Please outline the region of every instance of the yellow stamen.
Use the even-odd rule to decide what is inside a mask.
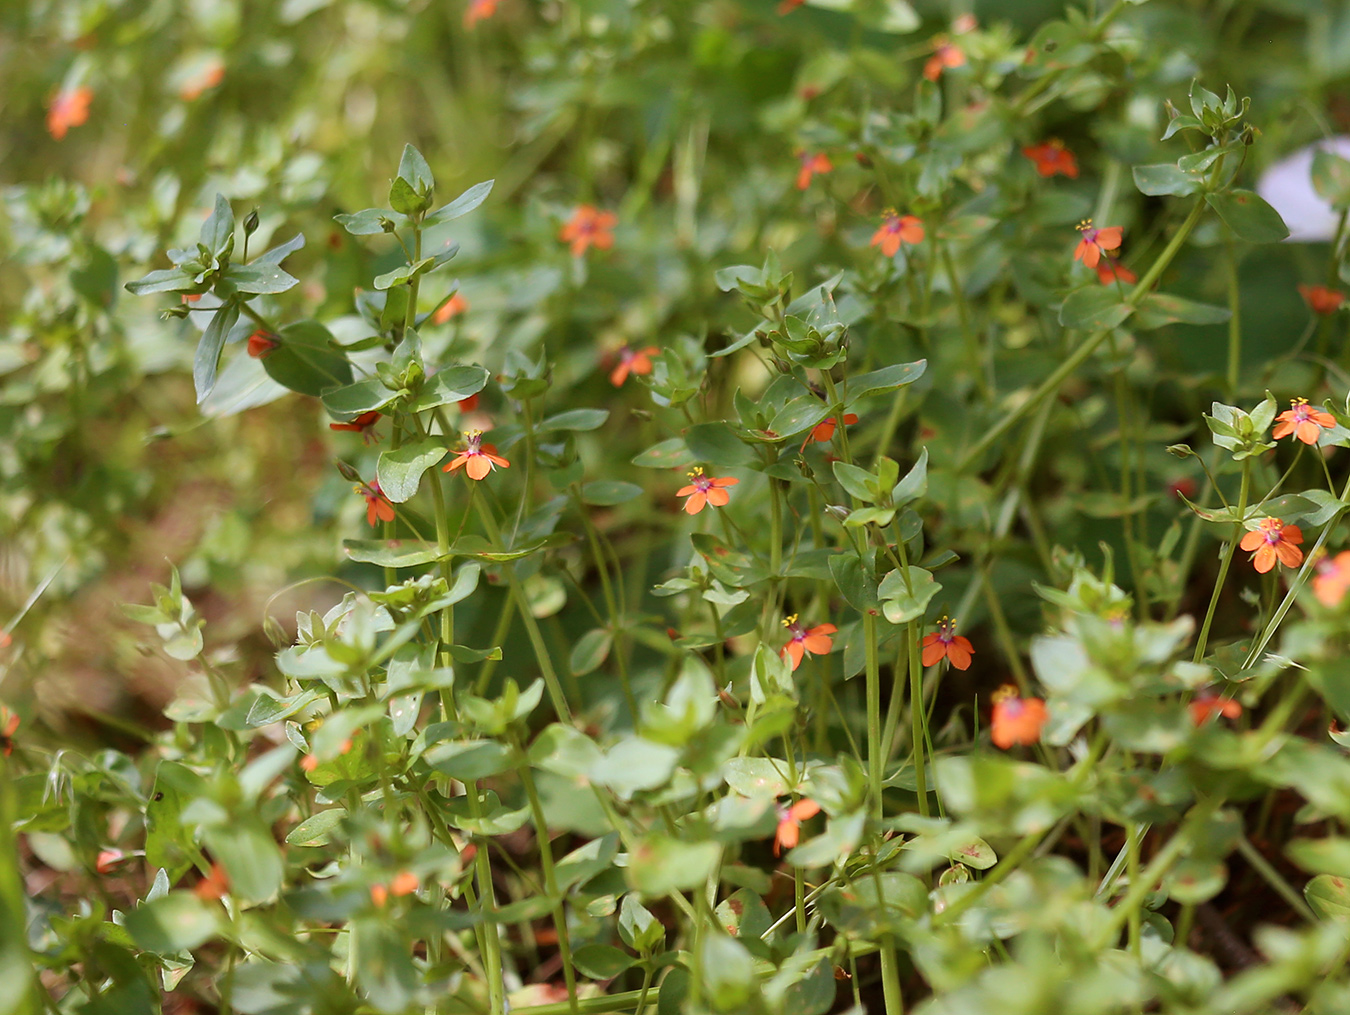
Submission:
[[[798,621],[798,615],[794,613],[794,614],[784,617],[782,623],[785,628],[790,628]]]
[[[992,700],[995,704],[1010,700],[1016,699],[1020,697],[1017,688],[1006,683],[993,693]]]

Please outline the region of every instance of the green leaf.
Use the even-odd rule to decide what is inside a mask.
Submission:
[[[1304,888],[1304,895],[1309,905],[1321,918],[1341,922],[1350,920],[1350,878],[1322,873],[1310,880]]]
[[[750,998],[757,985],[753,958],[744,945],[728,935],[710,932],[703,935],[700,957],[703,982],[706,993],[715,1011],[732,1012],[748,1010]]]
[[[715,842],[689,842],[656,833],[639,840],[631,850],[626,875],[630,886],[649,898],[659,898],[672,892],[701,888],[721,857],[722,847]]]
[[[334,215],[334,219],[353,235],[379,235],[407,225],[408,221],[405,215],[391,210],[381,209],[367,209],[359,212]],[[384,223],[388,223],[390,228],[386,229]]]
[[[429,377],[410,406],[414,411],[421,412],[438,406],[460,401],[483,390],[491,376],[484,367],[474,364],[462,364],[444,367]]]
[[[1292,839],[1285,848],[1286,855],[1303,870],[1316,874],[1350,877],[1350,839],[1335,836],[1319,839]]]
[[[728,786],[743,797],[776,799],[788,793],[791,788],[787,779],[789,768],[785,761],[760,757],[737,757],[727,760],[722,767],[722,775]]]
[[[1278,212],[1254,192],[1241,189],[1235,189],[1227,192],[1208,194],[1205,199],[1238,238],[1251,242],[1258,243],[1276,242],[1288,237],[1289,231]]]
[[[405,144],[398,169],[398,178],[404,180],[420,193],[428,193],[434,186],[434,178],[427,162],[418,149],[411,144]]]
[[[71,286],[94,306],[106,310],[112,308],[117,292],[118,268],[117,260],[107,251],[98,245],[91,245],[84,263],[70,272]]]
[[[621,799],[628,800],[636,793],[660,788],[668,782],[679,760],[680,752],[673,747],[638,736],[629,735],[622,738],[612,747],[588,770],[588,777],[592,782],[608,788]]]
[[[375,277],[373,284],[375,289],[382,291],[407,283],[412,279],[424,273],[434,265],[435,257],[425,257],[412,264],[404,264],[390,271]]]
[[[254,700],[248,711],[245,721],[247,727],[258,728],[279,722],[295,714],[314,702],[325,697],[323,692],[316,690],[308,690],[286,697],[281,697],[269,688],[260,687],[258,696]]]
[[[266,264],[253,264],[249,265],[231,265],[224,273],[223,278],[240,292],[252,294],[272,294],[284,292],[298,284],[299,280],[276,265]]]
[[[919,459],[903,479],[896,484],[891,493],[891,502],[896,509],[927,495],[927,475],[928,453],[926,447],[921,452]]]
[[[426,763],[436,770],[460,781],[486,778],[515,768],[518,760],[513,750],[504,744],[490,740],[472,740],[468,741],[439,743],[429,749],[422,755]]]
[[[1314,153],[1311,170],[1311,178],[1314,189],[1320,197],[1338,211],[1344,210],[1350,206],[1350,161],[1335,152],[1320,148]]]
[[[474,210],[482,204],[490,194],[495,181],[489,180],[470,187],[453,201],[427,216],[424,220],[424,227],[454,220]]]
[[[640,496],[644,489],[636,484],[621,481],[603,480],[585,483],[581,489],[581,496],[584,503],[595,506],[612,506],[628,502]]]
[[[255,265],[277,265],[290,254],[304,247],[306,242],[303,234],[298,234],[290,240],[270,249],[255,259],[251,264]]]
[[[578,969],[585,975],[596,980],[610,980],[620,975],[635,964],[636,959],[615,946],[599,943],[592,943],[577,948],[573,953],[573,959]]]
[[[428,197],[419,196],[412,185],[401,177],[397,177],[392,181],[389,193],[389,202],[393,210],[413,218],[429,204]]]
[[[319,396],[330,387],[352,384],[352,370],[349,361],[334,345],[332,337],[326,327],[314,320],[303,320],[282,327],[278,335],[281,344],[262,359],[264,368],[275,381],[292,390],[306,395]]]
[[[589,631],[576,641],[570,653],[569,664],[571,672],[578,677],[592,672],[602,664],[608,656],[613,642],[612,632],[602,628],[597,628]]]
[[[381,490],[389,500],[395,503],[403,503],[409,500],[416,494],[423,474],[441,462],[448,453],[448,449],[442,445],[440,437],[431,437],[384,452],[378,458],[377,477]]]
[[[929,572],[924,569],[911,565],[908,569],[909,582],[907,587],[903,573],[898,569],[890,571],[882,580],[878,589],[878,595],[882,602],[882,612],[892,624],[900,624],[922,617],[930,601],[942,587]]]
[[[217,933],[220,911],[219,906],[205,902],[189,891],[177,891],[141,904],[126,915],[125,926],[133,941],[141,948],[160,955],[170,955],[198,948]]]
[[[152,271],[140,279],[126,283],[124,288],[135,295],[148,295],[168,291],[191,291],[198,288],[194,273],[176,267],[169,269],[160,269]]]
[[[232,302],[228,302],[219,308],[213,316],[198,344],[194,358],[193,373],[197,404],[201,404],[214,387],[220,358],[226,338],[239,316],[239,306]]]
[[[645,468],[674,469],[688,465],[697,460],[683,439],[676,437],[661,442],[632,458],[632,464]]]
[[[684,434],[684,442],[696,461],[719,467],[741,467],[756,464],[759,460],[753,450],[739,438],[731,426],[723,421],[696,424],[687,428]]]
[[[871,574],[871,563],[865,568],[863,562],[854,553],[840,553],[829,558],[829,568],[837,586],[847,602],[860,612],[879,612],[880,604],[877,596],[878,584]]]
[[[1137,189],[1142,193],[1149,196],[1184,196],[1196,193],[1204,183],[1204,173],[1200,170],[1186,170],[1173,163],[1151,165],[1139,165],[1133,167],[1132,174]]]
[[[1174,323],[1182,323],[1202,325],[1223,323],[1230,319],[1231,313],[1229,309],[1221,306],[1205,304],[1164,293],[1152,292],[1143,297],[1135,311],[1134,324],[1139,329],[1146,330]]]
[[[834,475],[846,492],[853,497],[866,503],[871,503],[876,500],[879,491],[875,490],[876,482],[872,474],[866,470],[846,462],[837,460],[831,464]]]
[[[547,418],[540,423],[538,429],[539,433],[590,431],[600,428],[608,419],[609,411],[604,409],[583,408],[564,411]]]
[[[386,567],[413,567],[430,563],[439,559],[439,553],[435,547],[426,547],[417,542],[397,540],[367,540],[345,539],[343,543],[344,551],[351,560]]]
[[[1059,321],[1062,326],[1084,330],[1097,330],[1113,328],[1124,322],[1133,313],[1133,307],[1125,301],[1114,286],[1104,286],[1094,283],[1071,292],[1065,299],[1059,312]]]
[[[320,811],[303,821],[288,833],[285,840],[289,845],[305,847],[316,847],[329,844],[332,840],[332,833],[342,822],[347,814],[344,808],[335,807]]]
[[[232,248],[234,239],[235,221],[231,207],[227,199],[222,194],[217,193],[212,214],[203,224],[200,231],[199,241],[217,258],[222,258],[229,253]]]
[[[381,409],[395,400],[398,396],[398,392],[391,391],[377,378],[368,378],[354,383],[326,390],[321,396],[323,404],[330,414],[340,419],[349,419],[366,412]]]
[[[812,395],[802,395],[787,402],[773,417],[768,427],[781,438],[791,438],[812,429],[830,415],[830,408]]]
[[[235,814],[227,823],[207,826],[202,830],[204,842],[211,853],[221,864],[229,878],[231,896],[255,904],[267,902],[276,896],[283,881],[284,867],[279,849],[268,828],[257,814]]]

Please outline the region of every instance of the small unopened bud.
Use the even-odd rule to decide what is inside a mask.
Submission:
[[[341,460],[335,460],[334,463],[341,476],[346,480],[350,482],[361,482],[360,473],[351,465]]]
[[[1183,459],[1193,456],[1195,453],[1187,444],[1176,444],[1167,447],[1165,450],[1170,454],[1178,458]]]
[[[245,219],[243,225],[245,236],[250,236],[259,228],[259,218],[258,209],[254,208]]]

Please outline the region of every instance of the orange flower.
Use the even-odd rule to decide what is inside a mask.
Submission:
[[[1098,263],[1096,271],[1100,281],[1103,285],[1110,285],[1119,280],[1122,284],[1131,285],[1137,282],[1137,275],[1123,265],[1114,257],[1107,255]]]
[[[967,638],[955,634],[955,623],[945,616],[939,621],[938,631],[925,637],[922,642],[922,663],[925,667],[932,666],[945,657],[952,666],[965,671],[970,666],[973,647]]]
[[[794,614],[784,618],[783,623],[791,635],[790,641],[781,651],[782,658],[791,660],[793,672],[799,667],[805,655],[821,655],[828,654],[832,648],[831,636],[838,630],[835,625],[827,623],[807,629],[798,621],[798,615]]]
[[[247,345],[247,352],[250,357],[257,358],[263,358],[281,344],[275,336],[263,329],[259,328],[250,335]]]
[[[389,888],[392,895],[399,897],[411,894],[417,891],[420,885],[417,875],[409,871],[401,871],[391,880]]]
[[[809,799],[802,799],[788,807],[779,806],[778,810],[779,818],[774,841],[774,856],[780,856],[783,849],[791,850],[796,847],[800,839],[800,823],[817,815],[821,809],[819,804]]]
[[[827,155],[821,152],[811,153],[803,150],[796,153],[800,166],[796,182],[797,189],[804,190],[808,188],[814,174],[831,172],[833,167]]]
[[[803,4],[806,0],[781,0],[777,8],[777,15],[784,16]]]
[[[372,410],[359,415],[349,422],[338,422],[329,424],[330,429],[336,431],[346,431],[360,433],[367,444],[378,441],[378,437],[374,432],[373,428],[382,416],[378,410]]]
[[[651,346],[638,350],[634,350],[625,344],[618,352],[619,362],[610,375],[611,384],[622,387],[630,373],[642,375],[650,374],[653,368],[650,357],[660,353],[659,347]]]
[[[1107,251],[1118,249],[1121,244],[1123,227],[1093,228],[1091,219],[1082,221],[1077,228],[1082,235],[1074,253],[1074,260],[1080,260],[1089,268],[1096,268],[1103,254]]]
[[[1343,293],[1321,285],[1313,286],[1298,285],[1298,290],[1314,313],[1321,315],[1329,315],[1335,312],[1342,304],[1345,298]]]
[[[465,12],[463,20],[465,28],[472,29],[478,21],[492,17],[495,13],[498,0],[470,0],[470,4]]]
[[[229,892],[229,879],[225,871],[219,863],[213,862],[209,874],[198,882],[193,890],[198,897],[205,901],[217,900]]]
[[[185,81],[180,87],[179,94],[184,101],[193,101],[206,91],[219,85],[223,79],[225,72],[225,66],[223,62],[216,60],[204,66],[201,70]]]
[[[695,467],[688,475],[691,483],[677,491],[676,496],[689,497],[683,509],[691,515],[699,513],[706,504],[716,507],[725,506],[729,501],[729,495],[724,488],[738,484],[739,479],[728,477],[707,477],[701,467]]]
[[[1007,749],[1015,744],[1030,745],[1037,742],[1048,715],[1044,701],[1038,698],[1021,698],[1015,688],[1010,685],[1005,685],[994,693],[991,727],[991,741],[1001,749]]]
[[[482,430],[471,430],[466,435],[466,449],[443,467],[443,471],[452,472],[464,465],[471,480],[482,480],[497,466],[507,468],[510,464],[508,460],[497,455],[495,445],[482,443]]]
[[[469,305],[462,293],[456,292],[449,300],[436,310],[432,318],[433,323],[439,325],[443,324],[467,310]]]
[[[1204,692],[1188,703],[1187,707],[1194,725],[1198,727],[1214,716],[1220,715],[1226,718],[1239,718],[1243,710],[1241,704],[1230,698],[1223,698],[1211,692]]]
[[[963,66],[966,62],[966,56],[960,48],[950,42],[946,36],[938,36],[933,40],[934,46],[934,53],[925,64],[922,75],[929,81],[936,82],[940,77],[945,69]]]
[[[97,873],[106,875],[125,859],[125,855],[122,850],[114,848],[102,850],[97,854],[95,868]]]
[[[57,140],[63,139],[69,128],[84,124],[88,118],[88,110],[93,94],[92,89],[83,86],[70,89],[63,89],[54,95],[49,106],[47,118],[47,128],[51,136]]]
[[[803,442],[801,448],[803,452],[809,443],[822,442],[827,443],[832,440],[833,435],[837,427],[837,421],[835,417],[830,417],[815,426]],[[844,422],[846,426],[855,424],[858,420],[858,416],[853,413],[849,413],[844,416]]]
[[[0,753],[7,757],[12,754],[14,745],[12,739],[20,724],[20,718],[18,714],[10,711],[6,706],[0,705]]]
[[[1276,417],[1277,424],[1272,432],[1272,436],[1277,440],[1291,434],[1298,440],[1309,445],[1315,445],[1318,441],[1321,429],[1333,429],[1337,423],[1330,413],[1312,408],[1304,397],[1291,400],[1291,409],[1283,412]]]
[[[378,883],[370,887],[370,895],[373,903],[377,908],[381,908],[386,904],[389,894],[389,889],[384,885]]]
[[[560,230],[559,237],[562,241],[570,243],[571,252],[574,257],[581,257],[591,244],[600,250],[609,250],[613,245],[613,236],[611,231],[618,221],[616,215],[611,212],[602,212],[591,205],[581,205],[574,212],[571,218]]]
[[[393,521],[395,517],[395,512],[391,502],[384,496],[377,480],[368,485],[363,483],[355,486],[354,490],[365,498],[367,505],[367,513],[368,523],[373,527],[377,524],[377,519],[381,521]]]
[[[885,219],[871,239],[871,246],[880,246],[883,254],[887,257],[894,257],[902,243],[914,245],[922,242],[925,236],[925,230],[920,219],[913,215],[899,215],[891,208],[885,212]]]
[[[473,412],[477,409],[479,401],[479,394],[476,393],[456,402],[460,412],[465,414]]]
[[[1036,145],[1022,148],[1022,154],[1034,162],[1038,174],[1047,178],[1060,173],[1071,179],[1077,179],[1078,169],[1075,156],[1056,137]]]
[[[1295,545],[1304,542],[1299,526],[1287,525],[1279,518],[1267,517],[1261,521],[1259,528],[1248,532],[1240,541],[1240,548],[1247,551],[1254,551],[1253,558],[1254,568],[1260,573],[1269,572],[1274,566],[1276,560],[1290,568],[1297,567],[1303,560],[1303,552]]]
[[[1316,566],[1317,572],[1312,581],[1314,595],[1325,607],[1332,608],[1338,606],[1350,586],[1350,551],[1342,551],[1333,558],[1319,560]]]

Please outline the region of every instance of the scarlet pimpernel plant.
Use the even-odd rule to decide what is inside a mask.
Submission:
[[[1334,15],[1296,4],[1072,3],[1045,21],[1030,5],[980,5],[980,19],[897,1],[388,4],[212,1],[167,14],[164,5],[33,3],[0,71],[7,99],[0,291],[15,310],[0,343],[0,500],[0,911],[25,932],[0,939],[1,992],[20,1011],[603,1015],[1035,1012],[1339,1015],[1350,987],[1346,647],[1350,642],[1350,363],[1343,310],[1350,192]],[[160,570],[170,575],[117,616],[108,607]]]

